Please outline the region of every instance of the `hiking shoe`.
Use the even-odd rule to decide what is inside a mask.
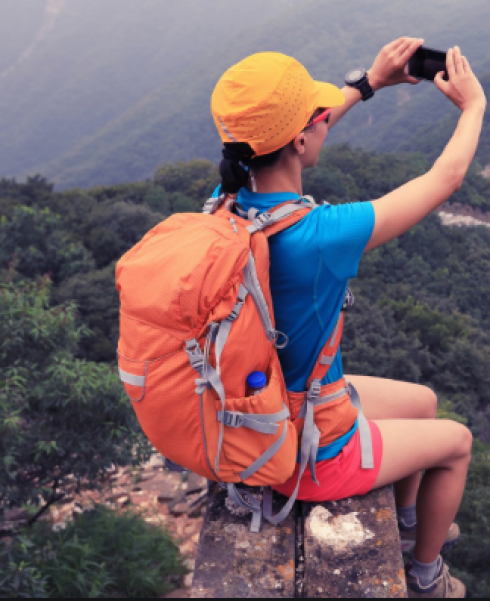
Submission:
[[[408,528],[403,524],[402,520],[399,520],[399,526],[400,532],[402,553],[409,553],[415,547],[417,527]],[[452,523],[441,551],[443,553],[454,547],[459,541],[461,534],[459,526],[455,523]]]
[[[463,600],[466,596],[466,589],[463,583],[449,574],[449,569],[440,557],[440,568],[437,576],[433,583],[428,586],[421,585],[417,576],[411,573],[413,566],[409,563],[406,568],[406,573],[408,592],[408,597],[415,599],[459,598]]]

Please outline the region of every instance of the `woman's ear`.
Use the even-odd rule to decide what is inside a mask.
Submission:
[[[305,143],[306,145],[306,137],[303,131],[293,140],[293,146],[295,150],[299,155],[303,155],[305,152],[306,148]]]

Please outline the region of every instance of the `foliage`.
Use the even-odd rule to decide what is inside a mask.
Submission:
[[[162,596],[171,590],[170,577],[184,574],[185,570],[181,562],[177,548],[166,531],[152,527],[145,522],[143,517],[129,510],[120,516],[103,506],[96,506],[94,511],[84,513],[64,530],[53,532],[47,523],[38,523],[27,538],[18,539],[9,546],[0,546],[0,555],[5,560],[0,563],[0,598],[27,596],[58,598],[101,598],[110,597],[147,598]]]
[[[20,205],[15,208],[10,219],[4,216],[0,219],[0,261],[5,264],[12,264],[19,273],[31,278],[49,273],[53,280],[57,282],[76,273],[83,273],[91,270],[94,266],[89,254],[83,245],[72,240],[68,234],[60,230],[60,216],[52,214],[49,208],[39,209]]]
[[[8,506],[38,505],[41,500],[48,504],[58,500],[57,485],[67,476],[71,474],[94,485],[112,464],[126,465],[134,460],[134,451],[140,456],[147,453],[147,444],[136,424],[132,409],[112,368],[103,364],[96,364],[74,358],[80,339],[85,333],[85,328],[76,326],[76,313],[73,304],[49,308],[49,282],[6,284],[0,287],[0,461],[0,516]]]
[[[0,541],[0,598],[4,599],[13,598],[46,598],[46,579],[40,572],[36,566],[32,554],[34,545],[27,537],[19,537],[15,543],[14,550],[10,545]]]

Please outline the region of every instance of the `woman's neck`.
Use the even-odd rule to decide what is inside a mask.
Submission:
[[[288,169],[271,167],[273,168],[263,168],[255,175],[256,185],[256,191],[260,193],[267,193],[290,192],[303,196],[302,180],[301,175],[301,169],[290,168]],[[252,190],[251,182],[249,182],[249,190]]]

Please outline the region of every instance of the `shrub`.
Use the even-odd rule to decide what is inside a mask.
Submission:
[[[93,511],[82,514],[78,519],[59,532],[53,532],[49,523],[36,523],[28,539],[15,540],[9,548],[4,544],[3,556],[9,560],[0,565],[0,586],[2,596],[46,596],[50,598],[91,598],[118,597],[149,598],[166,594],[175,587],[171,584],[172,576],[182,576],[185,572],[177,548],[166,531],[158,529],[146,523],[141,515],[135,514],[128,510],[120,516],[105,506],[99,505]]]

